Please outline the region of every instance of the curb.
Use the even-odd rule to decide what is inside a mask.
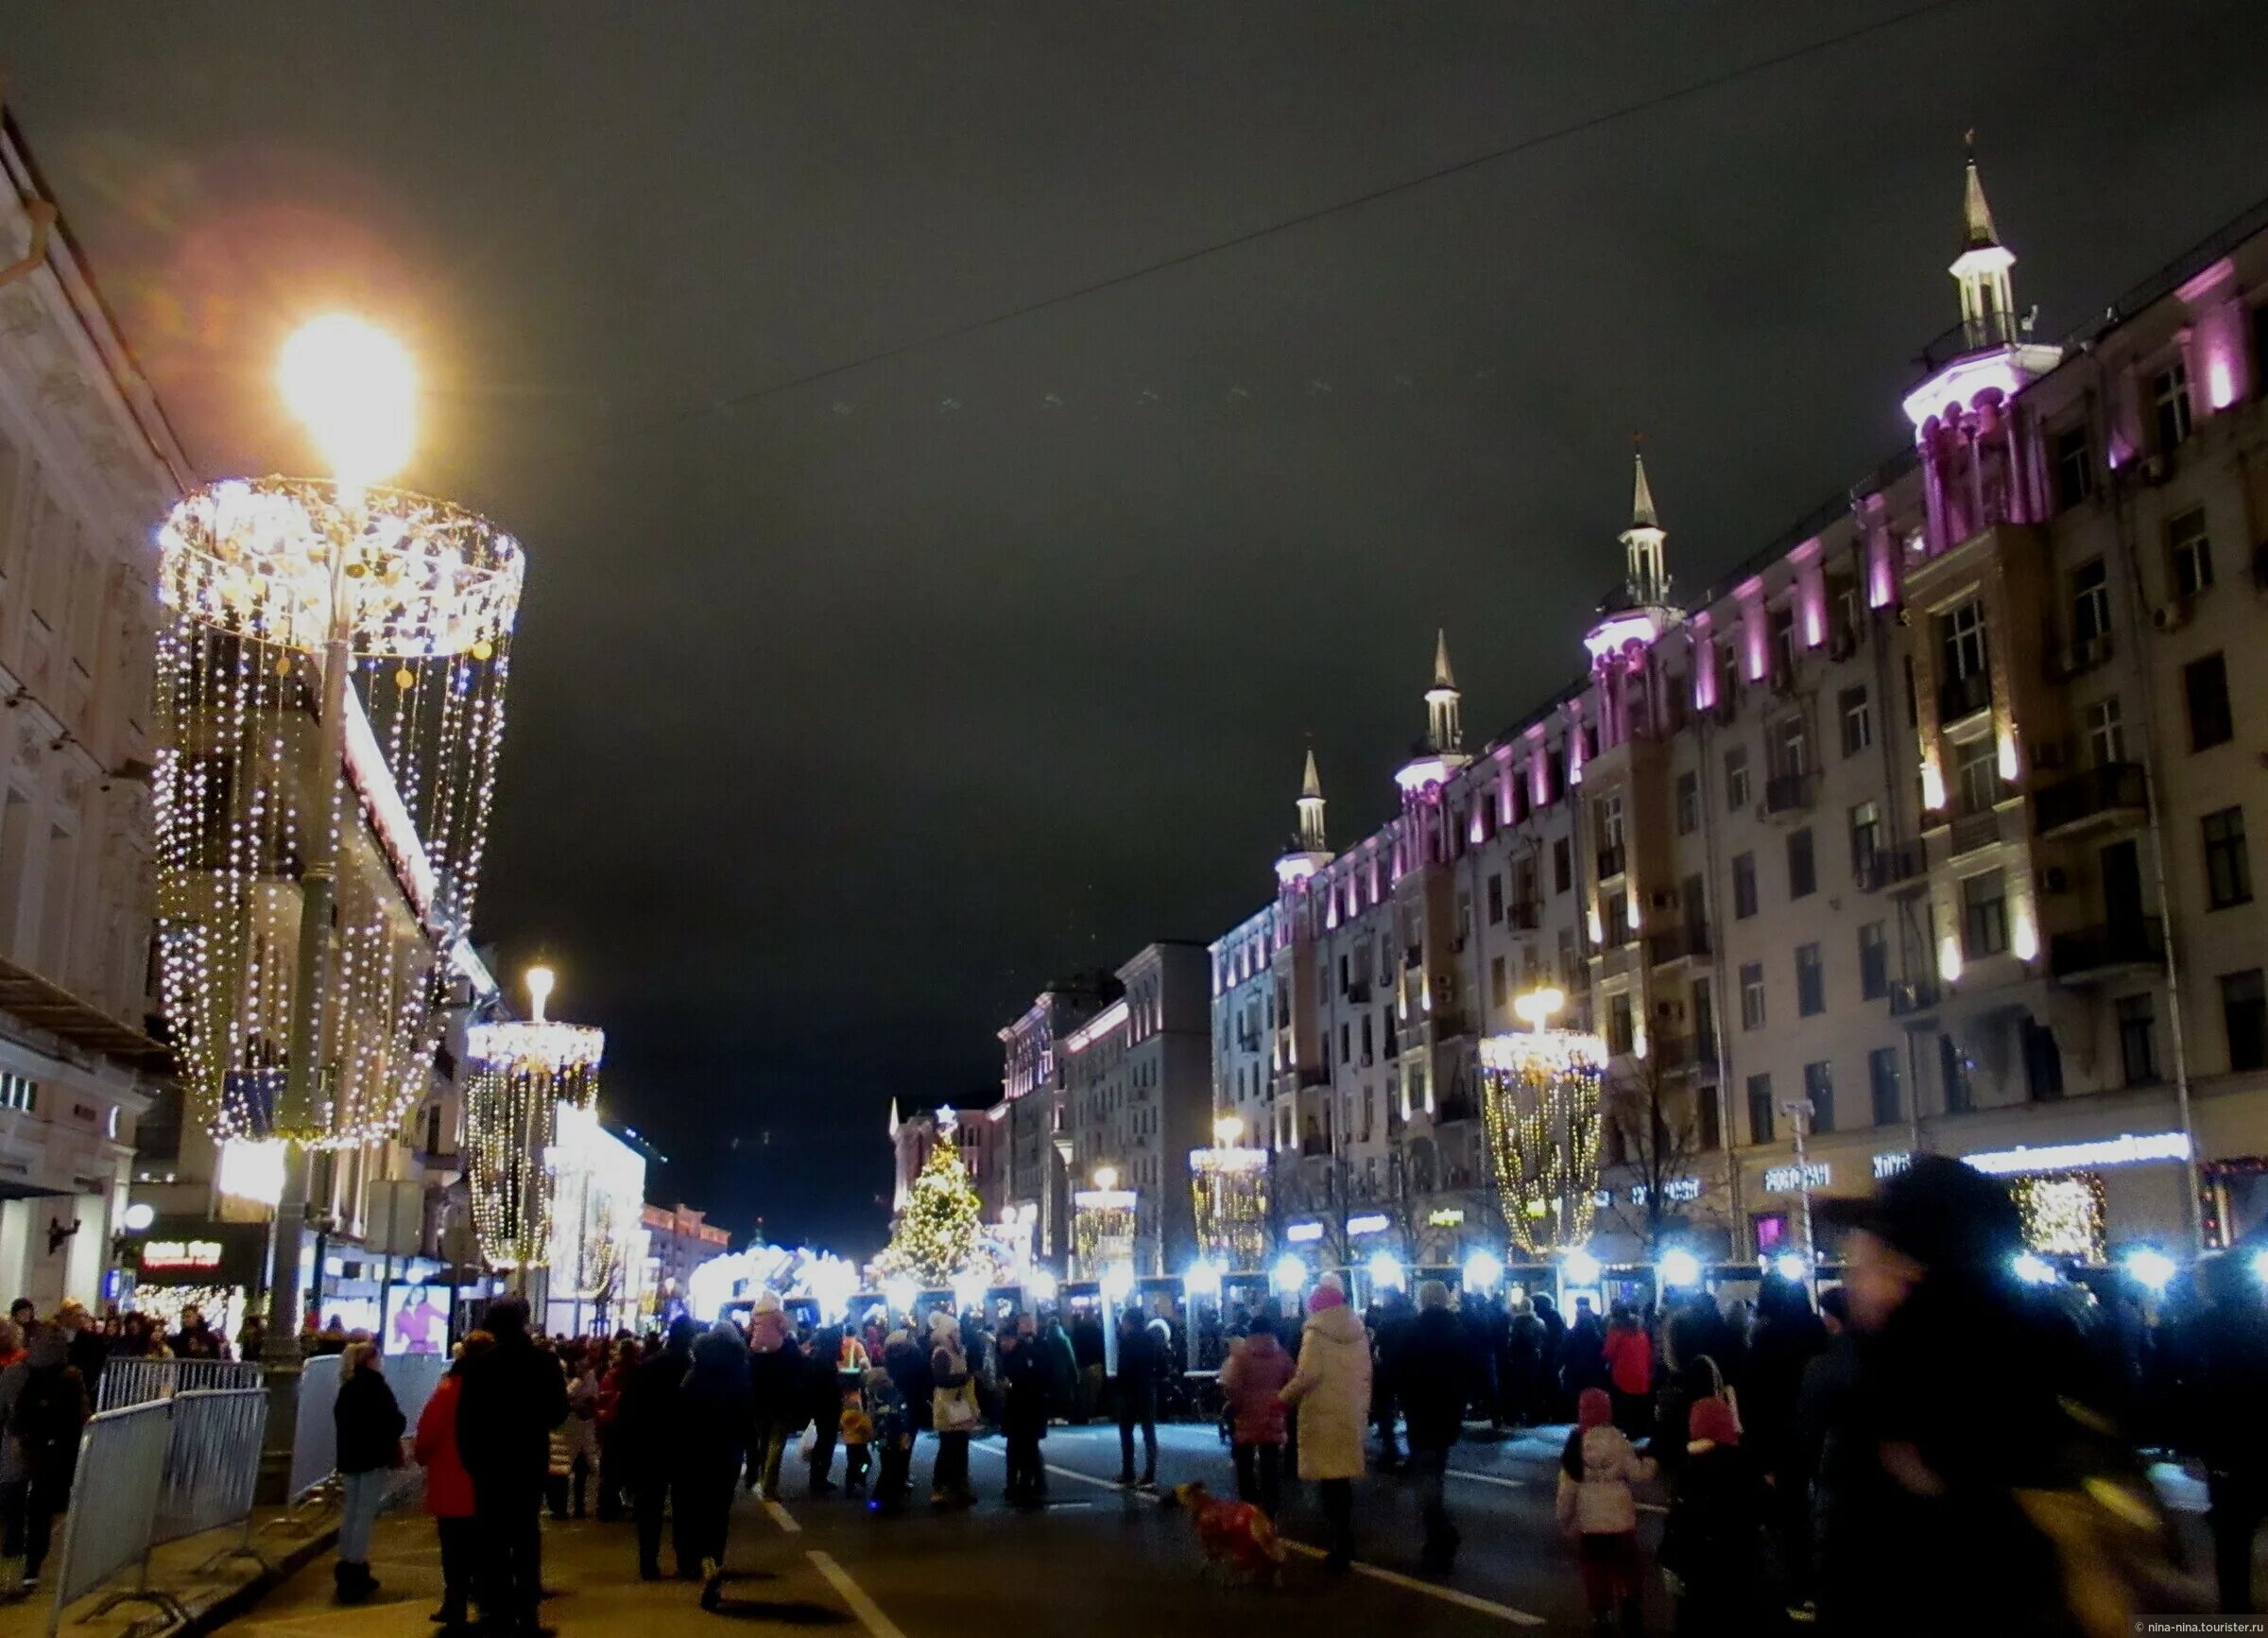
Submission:
[[[180,1638],[201,1638],[256,1607],[267,1594],[301,1570],[334,1548],[339,1532],[335,1521],[296,1543],[291,1549],[275,1560],[272,1566],[191,1612],[186,1621],[174,1631]]]

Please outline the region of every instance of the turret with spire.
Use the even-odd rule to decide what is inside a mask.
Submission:
[[[1626,590],[1632,605],[1642,608],[1665,605],[1669,588],[1664,554],[1665,531],[1660,528],[1641,452],[1634,451],[1634,487],[1632,521],[1619,538],[1625,550]]]
[[[1313,748],[1306,754],[1301,788],[1297,802],[1297,828],[1293,848],[1277,860],[1275,868],[1280,884],[1285,887],[1313,875],[1330,864],[1334,856],[1326,840],[1325,805]]]
[[[1455,682],[1443,629],[1437,629],[1432,682],[1424,697],[1427,709],[1427,736],[1416,757],[1397,772],[1396,780],[1405,795],[1446,783],[1450,775],[1471,760],[1462,750],[1461,694]]]

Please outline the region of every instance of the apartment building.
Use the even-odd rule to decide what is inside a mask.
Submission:
[[[1549,983],[1610,1049],[1596,1250],[1635,1258],[1675,1239],[1721,1256],[1803,1248],[1809,1200],[1861,1192],[1922,1150],[1960,1154],[2010,1177],[2042,1249],[2097,1258],[2113,1245],[2225,1239],[2268,1216],[2268,1004],[2261,988],[2268,927],[2253,899],[2245,817],[2268,775],[2242,728],[2268,701],[2268,663],[2255,648],[2266,591],[2268,207],[2252,213],[2117,301],[2083,333],[2051,345],[2018,316],[2013,264],[1972,165],[1958,223],[1951,330],[1925,348],[1904,404],[1915,441],[1699,596],[1674,595],[1664,530],[1641,459],[1617,578],[1584,637],[1586,674],[1489,743],[1468,751],[1445,642],[1437,647],[1422,750],[1397,772],[1397,818],[1348,850],[1330,849],[1312,765],[1273,905],[1211,944],[1216,1108],[1244,1113],[1263,1061],[1282,1235],[1349,1262],[1373,1242],[1428,1261],[1501,1232],[1479,1129],[1478,1040],[1518,1027],[1513,998]]]
[[[647,1204],[642,1208],[641,1222],[646,1233],[650,1267],[648,1286],[653,1291],[658,1317],[667,1319],[683,1309],[693,1270],[712,1259],[729,1252],[731,1234],[726,1230],[706,1220],[706,1214],[679,1203],[672,1208]]]
[[[1076,975],[1049,984],[1017,1020],[996,1031],[1004,1051],[1003,1105],[1005,1109],[1004,1199],[1031,1220],[1033,1255],[1049,1266],[1061,1268],[1071,1253],[1070,1193],[1074,1185],[1069,1095],[1059,1044],[1120,996],[1116,976],[1105,972]]]

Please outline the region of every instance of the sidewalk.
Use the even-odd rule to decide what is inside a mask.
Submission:
[[[265,1563],[239,1555],[208,1564],[216,1555],[236,1545],[243,1536],[240,1525],[160,1546],[150,1558],[146,1586],[176,1597],[190,1612],[185,1633],[203,1633],[245,1612],[298,1568],[329,1550],[336,1537],[336,1509],[327,1507],[309,1513],[300,1525],[284,1526],[281,1508],[255,1509],[251,1546]],[[61,1631],[78,1638],[118,1638],[161,1624],[158,1609],[147,1602],[127,1601],[93,1621],[81,1621],[115,1591],[137,1587],[137,1571],[129,1568],[63,1611]],[[20,1599],[0,1603],[0,1638],[44,1638],[54,1612],[52,1593],[44,1588]],[[63,1521],[58,1520],[50,1568],[60,1563]]]

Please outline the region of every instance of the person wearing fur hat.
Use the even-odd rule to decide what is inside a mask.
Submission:
[[[1635,1633],[1643,1628],[1638,1591],[1637,1508],[1633,1486],[1655,1477],[1655,1462],[1639,1455],[1624,1434],[1613,1425],[1611,1397],[1604,1388],[1584,1388],[1577,1400],[1577,1424],[1564,1448],[1556,1496],[1556,1513],[1562,1531],[1577,1543],[1585,1597],[1596,1630],[1610,1630],[1619,1612],[1624,1630]]]
[[[939,1445],[933,1468],[932,1505],[962,1507],[973,1505],[974,1497],[969,1479],[970,1440],[981,1418],[973,1372],[962,1344],[961,1327],[953,1315],[937,1309],[929,1316],[931,1351],[932,1424]]]
[[[1659,1559],[1675,1597],[1678,1632],[1708,1633],[1758,1630],[1762,1623],[1761,1538],[1766,1500],[1761,1476],[1746,1448],[1731,1403],[1714,1396],[1695,1400],[1689,1408],[1685,1459],[1678,1469]]]
[[[1365,1472],[1364,1431],[1371,1400],[1372,1365],[1369,1336],[1360,1318],[1348,1306],[1344,1284],[1337,1274],[1325,1274],[1310,1297],[1297,1369],[1280,1394],[1285,1404],[1297,1407],[1297,1470],[1300,1479],[1318,1482],[1330,1537],[1327,1567],[1343,1570],[1352,1562],[1352,1481]]]

